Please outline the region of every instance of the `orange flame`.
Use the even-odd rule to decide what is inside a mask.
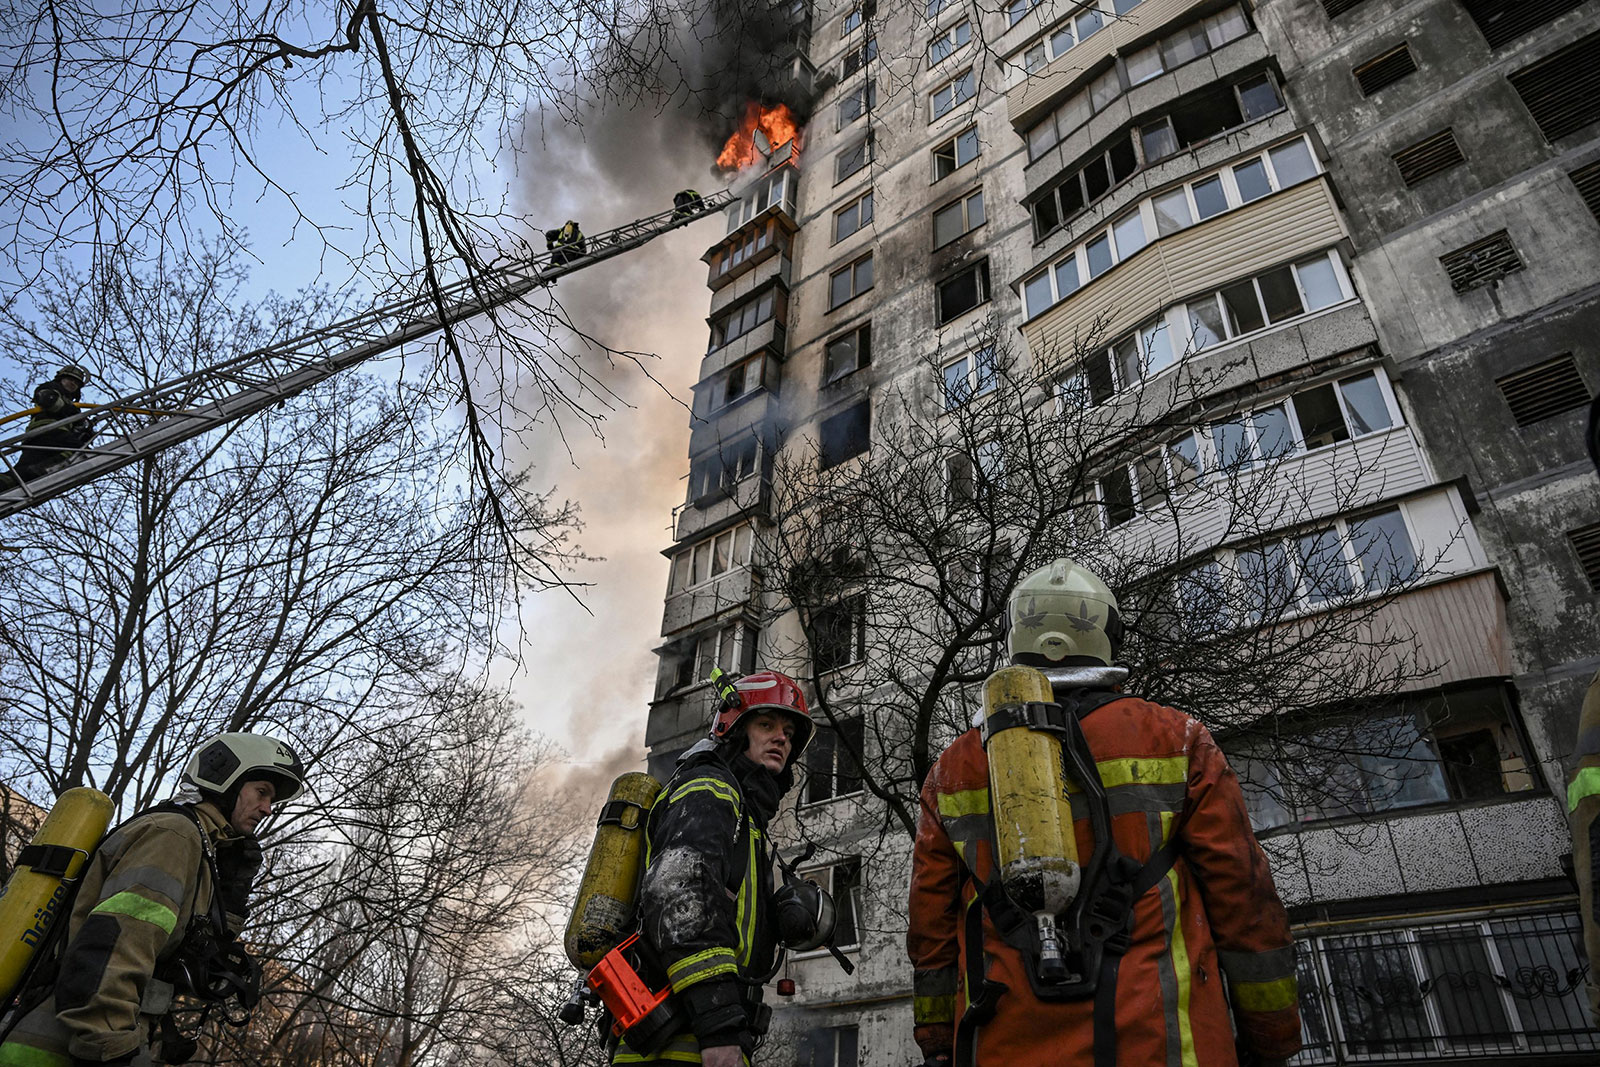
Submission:
[[[754,163],[778,147],[798,137],[799,130],[792,114],[784,104],[768,106],[752,100],[747,105],[740,126],[729,138],[717,159],[717,168],[730,171],[741,169]],[[756,135],[758,130],[768,145],[764,152],[758,145]]]

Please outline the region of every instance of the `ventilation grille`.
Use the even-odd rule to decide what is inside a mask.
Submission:
[[[1600,221],[1600,161],[1571,172],[1570,177],[1592,214]]]
[[[1531,66],[1510,75],[1508,79],[1520,96],[1546,139],[1552,141],[1600,120],[1600,34],[1593,34]]]
[[[1523,265],[1505,230],[1501,230],[1439,258],[1445,268],[1456,291],[1463,292],[1489,284],[1508,274],[1523,269]]]
[[[1407,44],[1402,44],[1396,48],[1373,59],[1355,68],[1353,73],[1364,96],[1369,96],[1418,70]]]
[[[1330,19],[1350,10],[1360,4],[1363,0],[1320,0]]]
[[[1570,353],[1497,379],[1496,384],[1503,394],[1517,424],[1526,426],[1573,409],[1586,406],[1591,398]]]
[[[1462,0],[1463,5],[1478,27],[1491,48],[1497,48],[1581,5],[1584,0]]]
[[[1576,529],[1568,531],[1567,535],[1572,544],[1588,582],[1595,590],[1600,591],[1600,522]]]
[[[1465,160],[1451,128],[1446,128],[1396,153],[1392,157],[1398,168],[1404,183],[1410,187]]]

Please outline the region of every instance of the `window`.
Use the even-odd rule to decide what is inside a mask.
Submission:
[[[1132,482],[1127,468],[1117,467],[1098,483],[1106,528],[1113,529],[1133,519],[1136,513]]]
[[[735,567],[750,565],[755,530],[751,524],[745,523],[705,540],[673,556],[669,592],[673,594],[702,585],[719,577]]]
[[[1264,73],[1240,83],[1237,87],[1244,122],[1251,122],[1283,109],[1284,105],[1270,74]]]
[[[1393,154],[1392,158],[1405,185],[1411,187],[1464,161],[1464,156],[1454,136],[1452,128],[1446,128],[1419,141]]]
[[[938,325],[944,325],[988,301],[990,297],[988,260],[984,260],[939,283],[936,288],[936,317]]]
[[[1455,292],[1462,292],[1497,283],[1504,276],[1522,270],[1524,266],[1510,240],[1507,230],[1502,230],[1440,257],[1440,263],[1445,268]]]
[[[819,464],[822,469],[827,469],[868,450],[870,446],[870,409],[868,401],[863,401],[850,408],[826,419],[821,423],[819,435]]]
[[[834,382],[871,363],[871,323],[866,323],[826,343],[824,364],[825,384]]]
[[[926,14],[928,19],[934,19],[947,7],[953,4],[956,0],[927,0],[926,7]]]
[[[860,792],[863,788],[862,775],[854,753],[862,752],[864,743],[864,720],[859,718],[841,720],[837,730],[824,726],[819,729],[804,753],[805,781],[804,803],[811,804]]]
[[[855,595],[813,612],[811,620],[812,655],[816,672],[821,675],[860,661],[865,655],[866,610],[864,595]]]
[[[869,81],[842,97],[838,104],[838,115],[837,128],[841,129],[859,119],[876,107],[877,99],[875,82]]]
[[[1582,570],[1592,589],[1600,592],[1600,523],[1594,523],[1567,532],[1567,536]]]
[[[1365,590],[1376,593],[1407,584],[1418,575],[1418,562],[1415,549],[1399,509],[1393,508],[1349,522],[1350,538]]]
[[[793,215],[793,202],[797,181],[794,171],[788,167],[783,167],[756,186],[750,194],[732,204],[727,210],[727,233],[731,234],[765,210],[774,207],[783,208]]]
[[[994,390],[998,381],[995,349],[993,345],[986,345],[944,366],[942,372],[944,403],[945,410],[953,410],[975,396],[986,394]]]
[[[680,667],[679,680],[681,684],[694,685],[708,680],[712,669],[716,666],[729,673],[748,673],[754,669],[758,631],[754,626],[741,621],[708,632],[697,639],[686,680],[684,669]]]
[[[798,1044],[798,1067],[858,1067],[858,1028],[854,1026],[807,1030],[800,1038]]]
[[[972,35],[972,26],[970,20],[964,19],[932,38],[928,47],[928,65],[932,67],[969,43]]]
[[[1126,64],[1128,78],[1131,85],[1138,85],[1160,75],[1163,71],[1159,45],[1151,45],[1127,57]]]
[[[840,152],[836,159],[836,170],[835,185],[865,168],[875,157],[875,131],[869,129],[861,140]]]
[[[873,220],[873,193],[869,190],[860,197],[834,212],[833,238],[834,244],[853,234]]]
[[[1138,163],[1130,135],[1121,134],[1104,150],[1092,156],[1085,165],[1062,180],[1033,205],[1036,238],[1042,238],[1073,218],[1085,208],[1138,170]]]
[[[1114,0],[1113,7],[1114,12],[1118,15],[1126,14],[1131,11],[1140,4],[1143,0]]]
[[[1463,5],[1492,49],[1496,49],[1580,6],[1583,0],[1462,0]]]
[[[878,45],[875,37],[870,37],[861,45],[847,52],[842,62],[841,80],[846,79],[864,68],[867,63],[876,58],[878,51]]]
[[[723,406],[730,404],[748,394],[759,390],[764,384],[764,374],[766,359],[760,356],[737,363],[728,369],[725,379]]]
[[[1194,223],[1194,217],[1190,208],[1186,190],[1180,187],[1176,190],[1153,198],[1152,203],[1157,224],[1158,233],[1162,236],[1177,232]]]
[[[1517,425],[1527,426],[1571,410],[1586,407],[1591,401],[1589,391],[1578,371],[1573,356],[1569,353],[1496,379],[1496,384],[1502,393]]]
[[[980,150],[976,128],[972,127],[956,135],[957,136],[951,140],[933,150],[934,168],[934,180],[938,181],[948,176],[977,157]]]
[[[1403,44],[1354,68],[1353,74],[1363,95],[1369,97],[1418,69],[1407,44]]]
[[[1219,176],[1195,183],[1192,188],[1196,206],[1198,219],[1203,220],[1225,211],[1229,206],[1226,192]]]
[[[1004,445],[998,440],[990,440],[978,444],[971,453],[957,452],[950,455],[946,462],[946,484],[947,502],[951,504],[967,503],[984,499],[995,489],[1003,485],[1005,473]]]
[[[975,91],[975,80],[973,71],[969,68],[936,89],[930,95],[930,108],[931,118],[936,119],[947,114],[957,106],[973,98]]]
[[[759,253],[774,243],[774,227],[770,221],[756,230],[733,239],[718,252],[713,264],[713,277],[719,277],[751,260]],[[779,230],[776,234],[776,246],[785,252],[788,250],[788,235]]]
[[[1508,79],[1548,141],[1554,141],[1600,120],[1600,94],[1593,91],[1593,71],[1600,70],[1600,33],[1594,33],[1521,70],[1509,75]]]
[[[847,12],[841,24],[841,36],[848,34],[860,26],[875,13],[875,4],[869,2],[856,5]]]
[[[873,255],[869,253],[836,271],[830,276],[830,310],[839,307],[872,288],[874,283],[873,272]]]
[[[940,248],[983,224],[985,220],[982,189],[980,189],[933,212],[934,249]]]
[[[691,461],[689,500],[697,504],[725,492],[739,482],[755,474],[760,450],[755,437],[747,437],[740,441],[725,444],[708,455]]]
[[[708,350],[715,350],[744,335],[772,318],[781,305],[781,296],[776,289],[768,289],[763,293],[746,301],[720,316],[713,322]]]
[[[1006,9],[1008,27],[1016,25],[1031,9],[1039,4],[1042,0],[1011,0]]]
[[[1142,214],[1137,209],[1124,215],[1113,223],[1112,232],[1115,243],[1118,262],[1130,257],[1146,246],[1147,242]]]

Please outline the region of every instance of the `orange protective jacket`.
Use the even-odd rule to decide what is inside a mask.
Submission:
[[[1135,902],[1131,946],[1121,960],[1115,1004],[1117,1063],[1130,1067],[1224,1067],[1238,1063],[1222,978],[1226,975],[1241,1042],[1264,1058],[1287,1058],[1301,1047],[1294,950],[1286,912],[1277,894],[1265,855],[1252,832],[1238,780],[1203,724],[1174,709],[1126,696],[1097,708],[1082,719],[1083,731],[1107,792],[1115,842],[1122,852],[1142,865],[1177,828],[1181,843],[1178,860],[1166,877]],[[987,760],[978,729],[965,732],[941,756],[924,783],[911,880],[908,949],[914,969],[915,1038],[926,1056],[952,1052],[955,1027],[967,1005],[965,910],[980,906],[968,863],[986,883],[996,877]],[[1032,994],[1022,953],[1005,942],[985,912],[982,929],[988,979],[1006,984],[993,1017],[977,1031],[978,1064],[1032,1067],[1094,1063],[1094,998],[1043,1003]],[[1079,856],[1086,861],[1094,846],[1086,795],[1072,793]]]

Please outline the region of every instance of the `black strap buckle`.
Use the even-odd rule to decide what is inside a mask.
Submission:
[[[982,739],[985,744],[996,734],[1004,730],[1014,728],[1025,728],[1060,734],[1065,734],[1067,730],[1067,713],[1059,703],[1033,701],[1031,702],[1002,704],[985,717],[982,727]]]
[[[35,873],[58,878],[65,877],[72,861],[75,857],[87,854],[81,850],[63,845],[29,844],[19,851],[15,866],[27,866]]]

